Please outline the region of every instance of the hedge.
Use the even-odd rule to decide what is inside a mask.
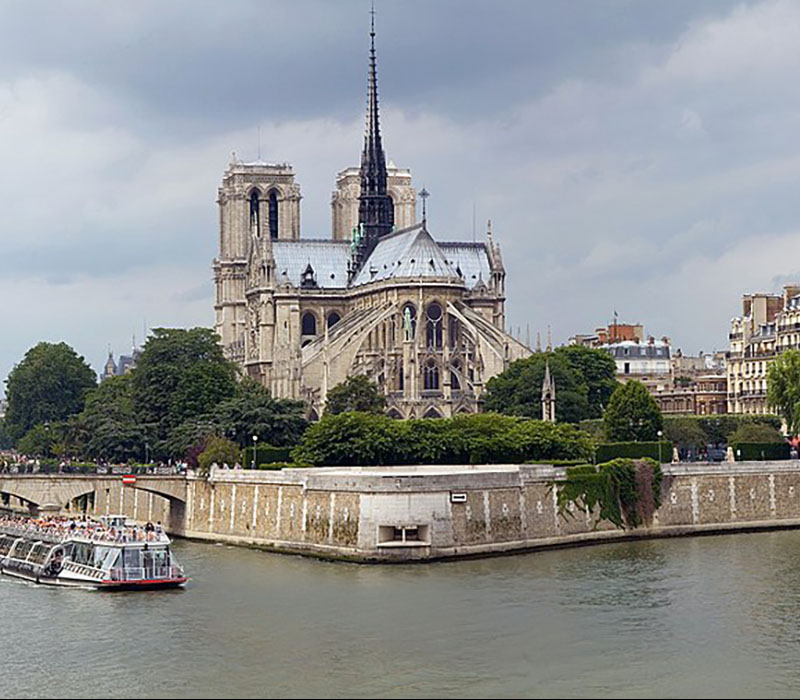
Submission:
[[[679,426],[689,424],[695,424],[703,434],[703,439],[697,444],[725,444],[729,435],[736,431],[739,426],[746,423],[765,424],[781,431],[782,421],[778,416],[770,415],[714,414],[716,415],[663,415],[663,422],[664,438],[670,440],[679,430]],[[579,424],[580,429],[589,433],[599,441],[605,440],[602,419],[582,420]],[[672,440],[678,442],[682,444],[681,440]]]
[[[318,466],[430,464],[478,464],[495,463],[518,464],[527,460],[548,464],[553,460],[590,460],[595,448],[590,436],[569,424],[558,424],[492,413],[462,415],[445,419],[414,419],[401,422],[382,415],[352,412],[339,414],[325,414],[321,420],[309,427],[292,455],[296,462]]]
[[[624,442],[604,443],[598,444],[595,454],[595,460],[598,464],[621,458],[637,459],[646,457],[658,461],[660,457],[662,463],[668,463],[672,461],[673,447],[671,443],[666,441],[661,441],[660,455],[659,454],[659,442]]]
[[[256,449],[256,466],[260,469],[262,465],[268,465],[281,462],[286,463],[291,461],[291,447],[275,447],[268,445],[259,445]],[[253,447],[247,447],[242,452],[242,466],[246,469],[251,468],[253,463]]]
[[[747,443],[743,442],[734,444],[732,446],[736,461],[786,460],[790,458],[790,444],[786,442],[780,443],[771,442],[765,443]]]

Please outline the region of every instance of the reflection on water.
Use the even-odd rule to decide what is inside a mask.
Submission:
[[[40,587],[0,578],[1,659],[0,695],[34,697],[430,697],[640,697],[793,697],[800,692],[800,532],[780,532],[688,539],[633,542],[476,561],[381,567],[332,563],[226,547],[180,542],[175,549],[193,578],[186,591],[112,594]]]

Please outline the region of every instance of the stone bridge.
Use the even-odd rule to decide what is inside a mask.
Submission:
[[[78,475],[58,474],[43,475],[39,474],[0,474],[0,493],[15,497],[26,503],[33,514],[42,511],[59,511],[77,498],[91,493],[95,493],[112,488],[118,488],[123,484],[121,475],[100,475],[82,474]],[[170,510],[184,511],[187,494],[187,479],[181,476],[136,475],[134,483],[124,487],[152,493],[170,501]]]

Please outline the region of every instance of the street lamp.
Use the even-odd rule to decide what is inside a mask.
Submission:
[[[252,436],[253,446],[252,469],[255,470],[256,468],[256,451],[258,438],[257,434]]]
[[[662,439],[663,433],[662,429],[657,431],[658,441],[659,464],[659,466],[662,462]]]

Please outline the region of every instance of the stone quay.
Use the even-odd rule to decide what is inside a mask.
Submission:
[[[626,539],[798,527],[800,523],[800,465],[796,462],[756,462],[718,465],[702,464],[665,466],[661,505],[649,526],[624,531],[576,507],[561,513],[557,505],[555,487],[564,471],[551,465],[474,465],[284,469],[280,471],[213,470],[209,477],[140,477],[132,484],[123,485],[121,477],[7,475],[0,478],[0,489],[35,510],[44,500],[48,510],[86,493],[93,492],[89,514],[122,513],[138,521],[161,520],[171,534],[194,539],[256,547],[276,551],[366,562],[403,562],[481,556]]]

